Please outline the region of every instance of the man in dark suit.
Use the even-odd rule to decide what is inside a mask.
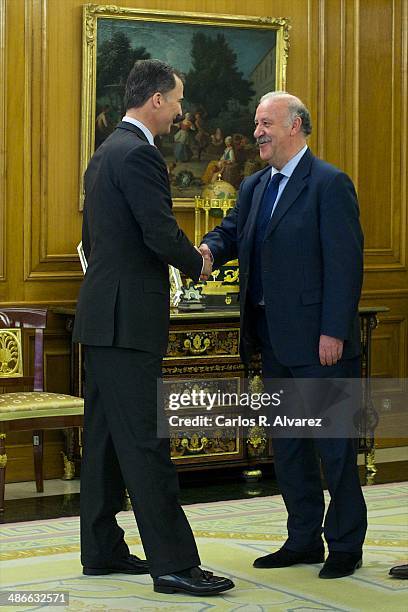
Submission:
[[[213,259],[214,268],[238,256],[240,269],[241,355],[246,361],[257,347],[261,350],[263,373],[265,379],[285,379],[358,378],[360,374],[360,343],[358,305],[362,285],[363,241],[356,194],[352,182],[343,172],[313,156],[306,143],[311,127],[309,112],[299,99],[284,92],[272,92],[262,97],[255,116],[255,135],[262,159],[268,162],[268,167],[245,179],[241,185],[236,206],[217,228],[205,235],[200,249],[206,258]],[[288,511],[288,539],[279,551],[255,560],[254,567],[284,567],[300,563],[318,563],[325,560],[321,526],[330,551],[319,577],[334,578],[351,574],[361,565],[363,543],[366,530],[366,508],[358,478],[356,441],[352,439],[294,439],[279,437],[273,441],[276,476]],[[325,519],[318,455],[321,460],[331,499]]]
[[[177,474],[171,461],[168,439],[159,439],[157,433],[157,382],[161,377],[161,363],[167,347],[169,319],[169,263],[196,280],[209,274],[211,267],[179,228],[173,213],[166,165],[153,140],[155,136],[169,133],[174,120],[180,115],[183,86],[181,76],[169,66],[156,59],[136,62],[128,78],[125,95],[126,115],[116,129],[95,152],[85,174],[85,200],[82,241],[88,266],[79,297],[75,321],[74,340],[83,344],[85,352],[85,401],[84,450],[81,474],[81,557],[84,575],[97,575],[115,573],[152,574],[155,591],[168,593],[179,592],[202,595],[222,592],[235,586],[230,580],[199,569],[200,561],[191,529],[177,498],[178,488]],[[115,518],[123,504],[125,487],[129,493],[147,560],[143,561],[131,554]]]

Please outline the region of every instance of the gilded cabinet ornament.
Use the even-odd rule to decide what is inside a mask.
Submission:
[[[231,428],[224,430],[218,430],[200,431],[191,433],[181,432],[177,435],[173,434],[170,439],[171,455],[172,459],[185,459],[193,457],[206,457],[239,454],[239,434],[238,429]]]
[[[267,442],[266,433],[263,427],[257,426],[253,426],[248,431],[248,436],[247,440],[248,454],[251,457],[258,457],[262,456],[266,454],[266,448]]]
[[[17,329],[5,329],[0,331],[0,376],[9,377],[20,377],[23,375],[22,364],[21,336],[21,330]]]
[[[187,334],[187,337],[184,342],[184,348],[190,353],[194,355],[198,355],[206,352],[211,345],[211,341],[209,337],[205,334],[197,333],[193,335]]]
[[[249,389],[250,393],[262,393],[264,389],[264,385],[262,379],[260,375],[253,375],[249,380]]]
[[[62,451],[61,452],[63,459],[64,469],[64,473],[62,479],[65,480],[72,480],[75,476],[75,464],[73,461],[69,460],[66,454]]]

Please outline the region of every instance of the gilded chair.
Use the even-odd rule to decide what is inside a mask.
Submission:
[[[4,511],[5,474],[7,461],[6,446],[6,436],[8,432],[33,431],[34,468],[37,492],[43,492],[43,431],[47,429],[58,429],[82,426],[84,406],[82,398],[44,391],[44,331],[47,321],[47,310],[34,308],[0,308],[0,512]],[[23,347],[28,345],[34,331],[34,351],[33,376],[26,376],[23,370]]]

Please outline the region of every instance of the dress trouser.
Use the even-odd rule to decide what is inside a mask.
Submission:
[[[178,500],[179,485],[176,470],[170,459],[169,440],[157,438],[157,381],[161,376],[162,357],[146,352],[115,347],[85,346],[85,412],[80,504],[81,526],[81,562],[85,567],[107,567],[114,560],[126,557],[129,553],[123,531],[118,525],[115,516],[122,508],[126,488],[129,494],[152,577],[180,571],[201,564],[192,531]]]
[[[357,461],[358,440],[353,438],[292,438],[276,437],[273,441],[275,471],[278,484],[288,512],[288,538],[283,547],[296,551],[309,551],[322,546],[322,530],[330,551],[361,552],[367,527],[367,511],[359,480]],[[287,367],[281,364],[277,359],[272,348],[264,309],[257,308],[256,322],[258,339],[261,345],[262,362],[264,379],[329,378],[360,378],[360,358],[341,360],[334,366],[313,365],[309,366]],[[330,502],[324,518],[325,507],[320,472],[320,461],[330,494]]]

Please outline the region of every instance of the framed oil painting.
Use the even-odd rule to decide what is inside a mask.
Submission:
[[[259,98],[268,91],[284,89],[289,45],[289,24],[286,18],[215,15],[144,10],[90,4],[83,7],[83,64],[80,174],[81,178],[80,199],[82,209],[83,195],[82,177],[93,152],[109,135],[124,115],[123,96],[127,76],[136,59],[153,58],[167,62],[185,75],[183,120],[173,126],[170,134],[156,139],[156,144],[166,160],[171,184],[173,201],[180,206],[193,206],[195,195],[200,194],[205,185],[212,182],[221,174],[223,179],[237,188],[242,178],[263,167],[253,137],[253,117]]]

